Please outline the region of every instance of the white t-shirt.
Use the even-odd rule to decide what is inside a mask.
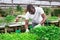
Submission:
[[[30,19],[28,18],[32,19],[32,22],[36,23],[40,23],[42,20],[43,19],[41,15],[42,14],[44,13],[43,9],[40,7],[35,7],[35,14],[30,14],[28,11],[25,16],[26,20]]]

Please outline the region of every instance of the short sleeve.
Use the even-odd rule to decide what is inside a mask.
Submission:
[[[29,12],[27,12],[25,16],[25,19],[28,20],[30,16]]]
[[[39,8],[39,10],[40,14],[44,14],[44,12],[43,8]]]

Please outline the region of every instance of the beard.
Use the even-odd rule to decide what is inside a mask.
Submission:
[[[30,14],[35,14],[35,12],[31,12]]]

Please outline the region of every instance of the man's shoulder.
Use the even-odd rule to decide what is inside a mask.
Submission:
[[[41,7],[36,7],[34,8],[38,10],[39,8],[39,10],[43,8]]]

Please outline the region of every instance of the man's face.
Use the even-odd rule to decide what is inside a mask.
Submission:
[[[35,13],[35,9],[33,8],[31,8],[29,12],[32,14],[34,14]]]

